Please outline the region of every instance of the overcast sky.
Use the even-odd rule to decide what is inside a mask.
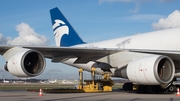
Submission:
[[[50,17],[49,10],[57,6],[60,9],[83,40],[87,42],[95,42],[109,39],[131,35],[139,33],[147,32],[156,30],[160,30],[175,27],[180,27],[180,0],[51,0],[17,0],[19,1],[11,0],[0,0],[0,45],[13,45],[11,44],[19,45],[35,45],[54,46],[55,44],[52,29]],[[35,78],[62,79],[71,79],[78,78],[78,69],[59,63],[51,63],[50,60],[47,60],[47,65],[46,69],[43,74]],[[1,56],[0,58],[0,78],[15,78],[3,69],[5,62]]]

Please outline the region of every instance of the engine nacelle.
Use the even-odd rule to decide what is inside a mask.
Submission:
[[[170,58],[166,56],[156,55],[150,55],[152,56],[148,56],[131,61],[128,65],[126,69],[127,69],[127,75],[129,80],[136,83],[146,85],[156,85],[168,83],[172,81],[174,77],[175,71],[175,67],[173,62]]]
[[[5,70],[9,71],[9,72],[15,76],[20,77],[31,77],[40,75],[44,70],[45,68],[46,62],[44,57],[40,52],[33,50],[28,49],[24,49],[24,50],[18,53],[17,53],[8,60],[5,66]]]

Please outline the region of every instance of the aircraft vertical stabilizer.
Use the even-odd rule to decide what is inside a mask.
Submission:
[[[75,31],[72,26],[71,26],[67,20],[63,15],[60,10],[56,7],[57,8],[54,8],[50,10],[52,25],[55,39],[56,45],[57,46],[71,46],[79,44],[83,44],[84,43],[77,33]]]

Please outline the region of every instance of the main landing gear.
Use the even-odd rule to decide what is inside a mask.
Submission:
[[[123,86],[123,90],[128,91],[133,91],[131,90],[136,91],[138,92],[136,93],[173,93],[177,92],[177,86],[179,85],[173,85],[175,84],[171,83],[164,85],[137,85],[130,83],[125,83]]]

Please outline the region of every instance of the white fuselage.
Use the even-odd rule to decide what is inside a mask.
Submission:
[[[101,48],[107,48],[126,49],[137,49],[162,50],[170,50],[179,51],[180,49],[180,28],[171,28],[173,29],[169,29],[151,32],[140,34],[133,35],[131,36],[114,39],[110,40],[92,43],[87,44],[83,44],[74,46],[72,47],[76,47]],[[126,65],[131,61],[137,58],[139,58],[149,54],[142,53],[128,52],[117,52],[119,53],[112,54],[103,58],[96,60],[98,61],[107,63],[116,68],[120,68]],[[62,62],[64,63],[78,68],[82,68],[85,70],[90,71],[92,66],[94,63],[95,62],[90,62],[86,64],[73,64],[76,59],[74,58],[75,59],[70,59],[66,61]],[[175,57],[176,61],[180,61],[180,56],[178,55]],[[176,65],[176,68],[180,68],[179,65]]]

